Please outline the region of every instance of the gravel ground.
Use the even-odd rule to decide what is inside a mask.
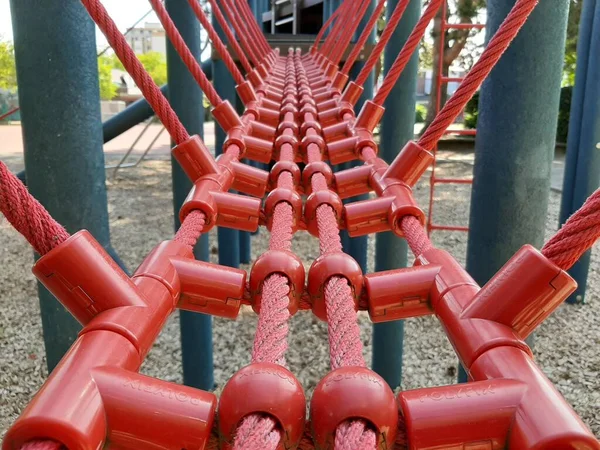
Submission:
[[[32,256],[29,246],[4,220],[0,219],[0,365],[0,428],[3,434],[47,377],[35,282],[31,272]],[[587,305],[563,305],[537,331],[534,352],[541,367],[596,435],[600,437],[600,253],[593,255]],[[168,161],[152,160],[135,169],[122,171],[114,181],[109,181],[110,222],[113,245],[129,268],[136,267],[153,246],[172,235],[170,169]],[[440,327],[432,317],[406,320],[403,389],[450,384],[455,380],[456,358]],[[328,369],[327,327],[308,313],[296,315],[291,322],[288,364],[309,393]],[[217,386],[221,387],[234,372],[249,361],[256,318],[251,311],[245,310],[237,321],[214,319],[215,375]],[[171,381],[181,382],[181,359],[177,314],[173,314],[143,366],[143,373]],[[438,187],[436,198],[435,222],[447,224],[467,224],[470,186],[459,185]],[[440,176],[468,177],[472,170],[472,154],[442,152],[446,162],[440,165]],[[465,258],[466,233],[436,232],[433,238],[437,245],[450,251],[463,263]],[[316,240],[301,232],[294,239],[294,249],[308,264],[319,254]],[[548,237],[556,230],[560,195],[552,191],[546,230]],[[371,326],[367,315],[361,312],[360,319],[365,356],[370,361],[371,349]],[[266,249],[268,236],[262,231],[253,241],[253,259]],[[416,197],[421,205],[427,205],[428,189],[426,181],[416,187]],[[216,232],[210,232],[211,258],[216,262]],[[369,271],[373,270],[374,239],[369,239]],[[12,170],[18,170],[21,164],[17,157],[7,160]]]

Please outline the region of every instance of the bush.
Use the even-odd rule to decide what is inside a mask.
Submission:
[[[567,141],[569,126],[570,111],[571,107],[571,102],[573,87],[571,86],[566,86],[561,89],[557,129],[556,142],[566,143]]]
[[[478,90],[467,104],[465,108],[464,115],[464,124],[466,129],[472,129],[476,128],[478,117],[479,90]]]
[[[421,104],[417,104],[416,106],[415,117],[415,122],[417,123],[421,123],[425,122],[428,110],[427,111],[427,107]]]
[[[571,85],[561,88],[556,140],[557,142],[566,143],[568,133],[571,104],[571,100],[573,87]],[[464,124],[466,128],[472,129],[476,128],[478,119],[478,113],[479,93],[478,91],[467,104],[465,108],[465,115]]]

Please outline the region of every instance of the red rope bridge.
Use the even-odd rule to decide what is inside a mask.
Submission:
[[[172,240],[158,244],[130,279],[85,230],[70,236],[0,162],[0,210],[42,257],[33,268],[36,276],[84,326],[77,341],[6,436],[3,448],[37,450],[117,448],[122,449],[348,449],[459,448],[537,448],[600,448],[594,437],[535,365],[525,339],[576,287],[566,272],[600,236],[600,191],[593,194],[541,251],[525,246],[481,289],[448,253],[435,248],[425,233],[423,213],[414,200],[411,189],[432,161],[431,150],[468,102],[524,24],[538,0],[518,0],[475,66],[418,142],[409,142],[390,165],[378,157],[373,132],[384,112],[383,104],[443,2],[431,0],[373,99],[355,116],[354,107],[367,77],[401,19],[408,2],[399,1],[380,40],[355,81],[348,81],[348,74],[385,4],[381,0],[341,71],[338,65],[370,2],[345,0],[323,27],[308,55],[291,49],[283,56],[269,47],[244,0],[210,0],[212,10],[241,64],[240,70],[196,0],[188,1],[234,78],[246,111],[241,116],[214,90],[160,1],[149,0],[173,45],[214,108],[214,117],[227,134],[223,155],[215,161],[200,138],[188,134],[168,102],[141,65],[99,0],[81,0],[177,145],[172,152],[194,185],[181,211],[182,226]],[[252,306],[259,316],[250,365],[237,372],[224,387],[219,403],[213,394],[143,376],[136,373],[169,314],[178,308],[235,319],[244,303]],[[467,387],[450,386],[401,392],[396,398],[383,379],[365,367],[357,319],[358,310],[367,310],[374,323],[432,314],[437,315],[472,381]],[[316,387],[310,406],[310,421],[305,421],[306,399],[301,385],[286,367],[288,320],[300,310],[310,310],[328,324],[331,370]],[[256,260],[248,277],[244,271],[193,260],[192,248],[201,235],[217,225],[252,231],[263,225],[271,232],[268,250]],[[339,231],[344,229],[352,236],[389,230],[406,239],[417,260],[414,267],[364,275],[356,262],[342,251]],[[308,271],[290,248],[295,231],[306,230],[319,239],[320,254]],[[241,163],[241,158],[274,163],[270,173]],[[364,165],[333,174],[331,165],[357,159]],[[341,200],[374,191],[377,197],[344,205]],[[447,409],[436,400],[458,399]]]

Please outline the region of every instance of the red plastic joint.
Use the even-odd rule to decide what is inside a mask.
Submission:
[[[559,268],[533,247],[529,245],[525,245],[511,258],[479,292],[462,314],[462,318],[484,319],[503,324],[511,328],[523,339],[529,336],[577,287],[576,282],[564,271]]]
[[[334,192],[328,189],[329,190],[320,190],[311,193],[306,201],[304,212],[304,221],[306,225],[306,229],[314,236],[318,236],[317,209],[323,205],[329,205],[335,214],[338,225],[340,227],[342,223],[344,206],[339,196]]]
[[[406,427],[407,439],[412,448],[427,449],[438,448],[483,449],[488,450],[512,448],[507,445],[511,427],[515,419],[515,414],[527,389],[527,384],[516,380],[498,379],[499,380],[480,381],[456,385],[420,389],[401,392],[397,397]]]
[[[364,92],[364,88],[353,81],[349,82],[340,99],[340,101],[347,102],[352,105],[356,104]]]
[[[310,145],[314,145],[318,147],[321,157],[323,160],[327,159],[327,146],[323,137],[315,132],[314,134],[305,135],[301,142],[301,151],[305,158],[308,153],[308,148]]]
[[[416,184],[419,179],[433,161],[434,157],[432,153],[426,150],[417,143],[413,141],[409,141],[387,169],[383,175],[383,179],[397,179],[412,187]]]
[[[192,210],[201,210],[206,217],[206,223],[203,230],[206,232],[216,225],[246,231],[255,231],[258,227],[262,200],[246,196],[223,192],[228,186],[222,186],[218,179],[211,176],[205,176],[198,180],[194,185],[183,205],[180,212],[180,220],[183,221]]]
[[[259,137],[247,135],[242,136],[245,149],[244,156],[249,159],[260,162],[268,163],[272,160],[273,144],[270,140],[263,139]],[[257,126],[251,125],[255,128]]]
[[[282,160],[274,164],[270,172],[270,189],[275,189],[277,185],[277,181],[282,172],[289,172],[292,176],[294,186],[299,187],[301,178],[301,171],[299,167],[295,162]]]
[[[304,266],[301,260],[298,256],[291,252],[283,250],[268,250],[259,257],[252,266],[250,277],[250,289],[252,296],[252,306],[255,312],[259,314],[262,295],[262,288],[265,279],[271,275],[275,274],[279,274],[287,277],[290,288],[290,301],[288,307],[290,315],[294,315],[298,310],[299,301],[304,291],[305,277],[305,271]]]
[[[368,302],[369,313],[372,323],[378,323],[433,314],[429,301],[430,292],[437,275],[441,267],[434,265],[425,265],[416,267],[392,270],[365,275],[364,279]]]
[[[364,129],[372,133],[376,127],[379,123],[383,115],[385,108],[375,103],[368,99],[364,104],[359,114],[356,119],[355,124],[355,130]]]
[[[225,318],[235,319],[238,315],[244,295],[246,283],[246,272],[242,270],[187,258],[177,257],[170,259],[178,276],[180,287],[180,294],[177,308]]]
[[[39,259],[33,268],[33,273],[38,279],[69,311],[83,325],[88,323],[101,312],[115,308],[131,306],[147,306],[145,302],[129,278],[88,231],[82,230],[72,236]]]
[[[229,133],[232,128],[237,127],[242,127],[243,125],[240,118],[232,104],[228,100],[224,100],[212,110],[212,114],[216,121],[226,133]]]
[[[425,216],[423,212],[417,205],[412,194],[412,190],[406,185],[400,182],[387,186],[383,192],[383,196],[375,199],[370,199],[351,203],[344,206],[344,214],[349,235],[353,237],[390,230],[399,236],[404,236],[399,223],[403,217],[409,215],[417,217],[425,225]]]
[[[103,448],[108,443],[118,449],[133,450],[143,448],[151,441],[156,448],[172,449],[191,448],[204,448],[210,436],[217,399],[213,394],[136,374],[141,361],[137,352],[125,336],[110,331],[100,330],[81,334],[50,376],[45,384],[19,418],[8,431],[3,442],[3,450],[20,449],[25,443],[43,437],[63,444],[65,448],[87,450]]]
[[[236,86],[236,90],[238,94],[244,105],[248,108],[249,105],[254,102],[258,102],[258,98],[254,89],[250,81],[246,80]]]
[[[194,182],[203,175],[216,174],[220,171],[214,158],[204,143],[199,136],[195,135],[173,148],[172,153],[190,180]]]
[[[294,220],[292,224],[292,230],[295,231],[300,227],[300,223],[302,219],[302,198],[296,191],[285,188],[276,188],[269,193],[264,205],[264,212],[267,222],[266,224],[268,229],[271,230],[273,216],[276,205],[281,202],[289,203],[292,209]]]
[[[355,307],[358,311],[359,298],[361,294],[363,286],[363,275],[360,265],[350,255],[340,252],[324,254],[318,257],[311,266],[308,273],[307,290],[311,300],[312,308],[313,313],[323,321],[327,321],[327,314],[324,293],[325,285],[333,276],[338,276],[346,279],[352,290],[355,301]]]
[[[364,164],[350,169],[343,170],[335,173],[334,176],[334,183],[337,192],[342,199],[350,198],[356,196],[369,193],[371,191],[370,180],[372,169],[371,165],[367,164]]]
[[[336,428],[343,422],[353,419],[362,419],[368,422],[374,429],[377,435],[377,449],[390,449],[394,447],[397,430],[398,416],[398,407],[393,393],[386,381],[373,371],[364,367],[343,367],[335,370],[326,375],[316,387],[311,400],[310,409],[310,418],[313,437],[316,448],[323,449],[329,449],[334,447]]]
[[[322,128],[322,134],[328,145],[330,147],[335,144],[338,145],[343,145],[338,141],[352,138],[354,146],[356,139],[353,135],[353,121],[344,120]]]
[[[218,413],[220,438],[224,449],[231,449],[236,430],[242,419],[251,414],[266,414],[278,421],[282,431],[282,438],[277,450],[295,449],[304,431],[306,408],[306,402],[303,388],[292,373],[283,367],[272,363],[255,363],[241,369],[227,382],[220,397]]]
[[[262,198],[266,191],[269,179],[269,172],[246,164],[235,161],[231,161],[230,166],[233,173],[233,178],[232,189],[255,197]]]
[[[314,161],[308,164],[307,164],[302,172],[302,182],[304,189],[304,194],[310,194],[312,191],[311,180],[312,176],[318,173],[322,174],[326,181],[328,187],[331,186],[333,179],[333,173],[330,165],[323,161]]]

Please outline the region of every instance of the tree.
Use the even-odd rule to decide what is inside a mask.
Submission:
[[[14,48],[12,42],[3,41],[0,35],[0,89],[3,89],[11,91],[16,90],[17,84],[15,63],[14,52]]]
[[[563,74],[563,84],[566,86],[573,86],[575,83],[575,74],[577,55],[577,43],[579,31],[579,26],[583,0],[570,0],[570,5],[568,18],[567,33]]]
[[[110,100],[114,98],[116,94],[117,89],[115,84],[112,79],[112,70],[114,65],[112,57],[103,55],[98,58],[99,83],[100,87],[100,98],[103,100]]]
[[[156,52],[149,52],[144,54],[138,55],[138,58],[144,67],[148,72],[157,85],[161,86],[167,82],[167,69],[165,56],[163,54]]]
[[[440,8],[434,20],[431,35],[433,39],[432,61],[433,63],[432,77],[433,83],[429,101],[427,118],[424,129],[432,122],[435,116],[435,106],[438,100],[435,85],[439,69],[438,64],[440,52],[443,56],[442,76],[448,76],[450,66],[460,57],[461,53],[468,43],[470,34],[475,31],[468,29],[451,29],[445,31],[444,48],[440,49],[440,37],[442,30],[442,20],[443,8]],[[452,16],[457,23],[473,23],[477,17],[480,10],[486,6],[486,0],[445,0],[447,3],[447,21]],[[441,100],[440,104],[444,104],[447,96],[447,84],[442,85]],[[472,58],[465,58],[463,63],[467,65],[472,64]]]

